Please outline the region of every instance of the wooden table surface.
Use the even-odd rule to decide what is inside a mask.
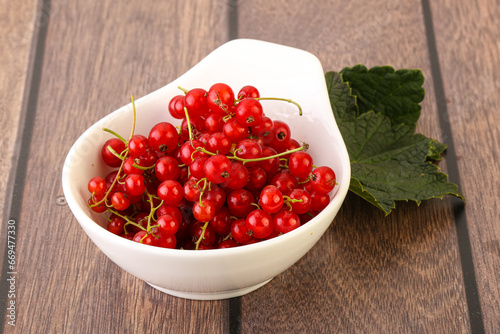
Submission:
[[[498,0],[384,1],[368,2],[360,0],[342,1],[226,0],[140,1],[0,0],[0,122],[1,164],[0,185],[2,217],[0,248],[3,263],[0,286],[1,327],[8,333],[464,333],[500,333],[500,183],[498,162],[500,158],[500,8]],[[108,113],[128,103],[131,92],[136,98],[154,91],[178,77],[217,47],[234,38],[253,38],[300,48],[317,55],[326,71],[356,65],[391,65],[397,68],[420,68],[424,72],[426,94],[417,131],[450,145],[440,166],[461,189],[468,203],[446,197],[421,203],[399,203],[397,209],[386,218],[380,211],[351,194],[321,240],[304,258],[265,286],[243,297],[216,301],[192,301],[165,295],[120,269],[98,250],[78,225],[65,202],[61,186],[62,165],[69,148],[85,129]],[[15,275],[8,272],[8,225],[15,228]],[[15,313],[15,327],[10,324],[10,314]],[[14,299],[15,311],[8,309]]]

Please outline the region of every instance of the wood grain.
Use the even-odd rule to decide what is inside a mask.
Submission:
[[[330,228],[314,249],[293,267],[256,292],[242,298],[242,327],[244,333],[262,332],[295,333],[329,333],[339,331],[347,333],[458,332],[469,332],[468,316],[453,217],[449,201],[434,200],[419,206],[400,203],[397,210],[387,217],[351,194]],[[431,76],[421,5],[417,3],[376,2],[371,5],[356,1],[337,3],[312,2],[296,4],[259,1],[242,3],[239,18],[240,37],[258,38],[305,49],[317,55],[326,70],[335,70],[361,63],[371,66],[389,64],[397,68],[422,68],[425,77]],[[417,131],[440,140],[432,80],[427,80],[424,86],[427,93]]]
[[[17,140],[18,132],[22,118],[23,104],[26,92],[26,86],[30,71],[30,53],[32,46],[32,41],[35,29],[34,23],[36,16],[36,1],[25,1],[20,5],[8,0],[1,0],[0,5],[2,9],[0,16],[0,44],[2,48],[0,55],[0,128],[0,145],[2,154],[0,154],[0,164],[6,172],[0,174],[0,212],[2,212],[2,226],[7,225],[7,220],[15,217],[9,217],[12,189],[14,185],[15,168],[13,166],[17,159],[17,155],[20,148]],[[2,237],[0,241],[0,253],[3,259],[6,238]]]
[[[22,232],[18,240],[18,320],[14,333],[113,333],[135,332],[210,333],[227,330],[227,301],[201,302],[178,299],[156,291],[141,281],[124,272],[114,264],[95,247],[79,227],[68,207],[56,205],[56,198],[62,195],[60,179],[65,156],[71,145],[87,127],[105,115],[129,102],[130,94],[138,98],[166,84],[184,72],[215,48],[227,40],[227,29],[222,19],[224,8],[218,4],[199,1],[165,2],[144,1],[140,3],[91,1],[85,2],[53,1],[51,10],[32,145],[23,200],[24,210],[20,219]]]
[[[436,37],[446,96],[448,103],[449,122],[453,135],[463,193],[468,200],[465,211],[468,221],[482,314],[486,332],[491,333],[500,333],[500,227],[499,223],[500,179],[500,169],[498,164],[500,155],[500,96],[500,75],[499,71],[500,49],[499,39],[500,11],[497,1],[482,1],[474,4],[466,1],[445,1],[441,3],[432,3],[433,15],[435,22]]]

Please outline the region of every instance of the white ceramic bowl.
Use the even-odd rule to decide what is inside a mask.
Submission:
[[[316,57],[305,51],[266,42],[242,39],[229,42],[218,48],[185,74],[170,84],[136,101],[137,115],[136,133],[147,135],[151,127],[158,122],[166,120],[177,126],[179,121],[171,118],[167,108],[169,100],[180,93],[178,87],[207,89],[213,84],[219,82],[227,83],[237,92],[243,85],[254,85],[259,89],[261,96],[291,98],[302,106],[303,116],[299,116],[295,105],[284,102],[263,101],[264,111],[271,119],[283,119],[290,125],[293,138],[310,144],[309,153],[313,156],[315,165],[327,165],[335,170],[338,184],[332,194],[333,200],[317,217],[293,231],[270,240],[242,247],[201,251],[166,249],[138,244],[112,234],[104,228],[106,220],[103,215],[92,212],[87,205],[88,194],[87,183],[94,176],[104,176],[111,170],[100,161],[100,147],[111,135],[102,131],[105,126],[128,138],[132,124],[132,108],[130,104],[119,109],[100,120],[88,129],[76,142],[68,153],[63,170],[62,179],[63,190],[69,206],[83,229],[95,244],[114,262],[128,272],[162,291],[175,296],[192,299],[220,299],[241,296],[262,286],[291,266],[312,248],[334,219],[347,193],[350,179],[350,165],[346,148],[334,119],[328,97],[322,66]]]

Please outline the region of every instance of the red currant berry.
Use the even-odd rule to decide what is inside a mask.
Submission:
[[[157,237],[155,238],[154,242],[154,246],[171,249],[175,249],[177,242],[176,237],[173,235],[168,234],[160,232],[159,232]]]
[[[252,238],[252,234],[249,231],[246,224],[246,220],[244,219],[236,219],[231,225],[231,234],[234,240],[241,244],[245,244],[249,242]]]
[[[202,195],[202,198],[205,199],[209,200],[214,204],[216,211],[220,210],[224,205],[226,200],[226,194],[222,188],[214,184],[213,183],[207,191],[206,189]]]
[[[163,156],[156,161],[155,168],[155,174],[156,178],[160,181],[171,180],[175,180],[179,177],[180,173],[180,169],[178,163],[176,159],[170,156]]]
[[[133,135],[131,139],[130,139],[128,143],[129,153],[132,157],[138,157],[144,154],[148,148],[148,140],[145,136],[141,135]]]
[[[311,172],[313,168],[313,160],[311,156],[307,153],[302,151],[298,151],[291,154],[288,163],[289,170],[292,175],[298,178],[304,178],[308,176]]]
[[[124,193],[120,192],[115,192],[111,197],[111,203],[114,208],[119,211],[125,210],[129,207],[130,203],[129,199],[126,197]]]
[[[107,224],[107,230],[114,234],[119,235],[121,235],[124,231],[125,220],[123,218],[113,215],[110,219]]]
[[[303,189],[294,189],[289,195],[289,196],[291,200],[289,202],[292,208],[292,211],[300,215],[300,214],[304,214],[308,212],[311,208],[311,200],[312,202],[311,196],[309,192]]]
[[[222,127],[224,123],[223,119],[224,115],[222,114],[218,114],[213,112],[209,112],[205,118],[205,130],[211,132],[220,132],[222,131]]]
[[[89,181],[88,186],[88,188],[89,192],[94,194],[97,195],[101,195],[105,193],[107,189],[107,184],[105,179],[101,177],[94,177]]]
[[[246,219],[246,225],[248,229],[255,237],[260,239],[268,237],[272,233],[274,229],[274,225],[272,216],[268,213],[263,210],[258,209],[249,213]]]
[[[144,178],[142,175],[136,174],[131,174],[125,178],[125,183],[126,193],[131,196],[141,196],[144,192],[146,188]]]
[[[229,239],[222,241],[217,247],[217,249],[221,249],[228,248],[238,247],[240,245],[237,242],[231,239]]]
[[[242,100],[246,98],[259,98],[260,96],[260,94],[256,87],[249,85],[248,85],[241,88],[237,95],[238,100]]]
[[[256,125],[251,127],[251,132],[255,137],[259,137],[266,144],[268,144],[272,141],[273,137],[272,135],[274,126],[274,122],[269,117],[265,116],[263,116],[260,123]]]
[[[314,190],[320,192],[324,193],[328,193],[334,189],[336,182],[336,176],[333,170],[329,167],[325,166],[322,166],[317,168],[312,172],[311,177],[311,185]]]
[[[285,151],[291,137],[291,132],[289,126],[284,122],[279,120],[275,120],[274,123],[272,137],[273,137],[269,145],[274,148],[277,152],[281,152]]]
[[[184,194],[182,185],[178,182],[174,180],[166,180],[161,183],[158,187],[157,192],[157,196],[162,200],[163,200],[165,204],[172,205],[178,205],[182,199]]]
[[[248,183],[249,179],[249,173],[246,167],[241,163],[237,162],[233,162],[231,166],[230,176],[225,181],[225,182],[221,185],[230,189],[240,189],[244,187]]]
[[[252,203],[256,203],[254,197],[248,190],[244,189],[237,189],[239,190],[234,190],[228,195],[227,200],[227,205],[232,214],[237,217],[246,217],[253,209]]]
[[[168,235],[173,235],[177,232],[179,228],[179,224],[178,220],[174,217],[168,214],[159,217],[157,221],[157,225],[160,225],[157,227],[157,231]]]
[[[153,246],[155,245],[155,240],[153,236],[145,231],[141,230],[135,234],[132,240],[135,242]]]
[[[207,222],[211,220],[214,216],[215,214],[215,208],[214,204],[210,201],[206,199],[201,199],[200,201],[196,201],[193,205],[192,212],[195,219],[200,222]]]
[[[262,119],[263,115],[263,110],[262,106],[260,102],[252,98],[246,98],[237,104],[235,111],[235,117],[240,124],[244,126],[250,127],[254,126],[259,125]]]
[[[201,152],[196,148],[200,149],[204,148],[204,144],[197,140],[192,140],[191,142],[187,141],[181,146],[180,151],[180,157],[183,163],[187,165],[188,166],[190,166],[194,159],[195,159],[200,156],[206,155],[206,153]]]
[[[230,233],[231,225],[232,224],[231,213],[228,208],[224,207],[216,212],[211,221],[210,219],[210,224],[216,233],[224,236]]]
[[[203,170],[204,168],[204,173],[208,181],[212,182],[217,184],[222,183],[229,178],[231,170],[231,162],[226,156],[219,154],[211,156],[204,165]]]
[[[311,196],[311,210],[316,211],[320,211],[324,209],[329,203],[330,201],[330,197],[326,193],[315,191],[314,191],[310,194]]]
[[[184,102],[184,96],[182,95],[178,95],[173,97],[169,103],[168,108],[170,114],[173,118],[178,119],[184,119],[185,117]]]
[[[227,155],[230,151],[232,145],[231,141],[224,133],[220,132],[216,132],[211,135],[208,139],[206,145],[207,150],[213,153],[217,153],[223,155]]]
[[[203,89],[199,88],[195,88],[188,91],[184,98],[184,104],[188,112],[189,116],[195,118],[206,115],[209,110],[207,102],[207,92]]]
[[[113,167],[119,167],[123,161],[117,157],[110,151],[108,147],[111,147],[117,154],[121,154],[125,149],[126,147],[124,142],[117,138],[112,138],[107,140],[102,147],[101,152],[101,156],[103,160],[108,166]]]
[[[248,159],[257,159],[262,157],[262,148],[256,140],[252,139],[245,139],[238,142],[236,146],[234,151],[236,156],[239,158],[247,160]],[[257,164],[257,162],[244,162],[248,166],[252,166]]]
[[[283,195],[288,195],[294,190],[292,189],[298,188],[298,182],[296,178],[287,171],[281,171],[274,176],[271,181],[271,185],[275,186],[280,190]]]
[[[284,202],[283,195],[277,187],[272,185],[268,185],[262,189],[260,196],[260,204],[263,210],[269,213],[275,213],[279,211],[282,207]]]
[[[234,93],[232,89],[226,84],[222,83],[218,83],[211,86],[207,94],[207,103],[210,110],[216,113],[225,114],[229,112],[234,103]]]
[[[151,130],[149,134],[148,140],[151,148],[157,152],[163,153],[164,152],[172,152],[176,149],[178,141],[178,135],[177,131],[173,125],[167,122],[162,122],[155,125]]]
[[[248,137],[250,134],[249,128],[238,123],[236,119],[234,118],[230,118],[223,126],[223,133],[229,138],[232,143],[236,143]]]
[[[277,231],[284,234],[289,232],[301,226],[300,217],[294,212],[284,210],[279,212],[274,215],[274,226]]]
[[[259,166],[253,166],[248,169],[249,174],[249,178],[248,182],[245,187],[246,188],[252,191],[259,191],[266,185],[267,179],[267,175],[263,168]]]

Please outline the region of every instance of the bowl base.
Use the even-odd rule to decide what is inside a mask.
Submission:
[[[203,293],[195,292],[179,291],[166,289],[147,282],[150,286],[160,291],[173,296],[187,299],[200,300],[216,300],[233,298],[242,296],[251,292],[263,286],[272,280],[272,277],[271,279],[253,286],[237,289],[218,292]]]

